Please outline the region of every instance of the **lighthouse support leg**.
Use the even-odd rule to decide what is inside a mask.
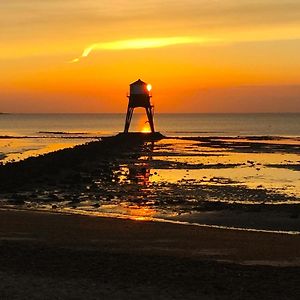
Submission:
[[[128,106],[126,118],[125,124],[124,133],[128,133],[132,117],[134,108],[133,108],[129,106]]]
[[[152,133],[154,133],[155,132],[154,127],[153,115],[152,111],[152,107],[146,107],[146,109],[145,107],[146,111],[150,127]]]

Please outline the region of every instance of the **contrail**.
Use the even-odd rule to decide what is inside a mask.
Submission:
[[[121,50],[140,49],[155,48],[171,46],[175,45],[190,44],[204,44],[220,42],[222,40],[216,39],[210,39],[201,37],[183,36],[178,37],[153,38],[137,39],[123,40],[108,42],[98,43],[92,44],[85,48],[81,56],[70,61],[72,63],[76,63],[82,58],[88,57],[92,51],[99,50]]]

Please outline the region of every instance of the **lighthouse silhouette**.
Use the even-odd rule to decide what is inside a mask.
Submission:
[[[152,86],[148,84],[139,79],[138,80],[130,84],[130,93],[128,96],[129,99],[127,111],[125,124],[124,133],[128,133],[134,109],[140,107],[145,109],[150,127],[152,133],[156,132],[155,131],[154,127],[153,114],[153,110],[154,106],[152,105],[151,104],[151,96],[150,91]]]

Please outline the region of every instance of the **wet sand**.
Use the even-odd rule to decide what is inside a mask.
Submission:
[[[28,211],[0,210],[0,299],[7,299],[173,299],[299,299],[300,293],[299,279],[300,275],[300,235],[275,234],[206,228],[193,226],[92,217]]]

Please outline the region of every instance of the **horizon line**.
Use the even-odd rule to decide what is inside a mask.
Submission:
[[[253,114],[300,114],[300,111],[289,111],[285,112],[156,112],[155,115],[170,114],[188,114],[192,115],[201,114]],[[108,114],[106,115],[113,114],[127,114],[124,112],[0,112],[0,115],[19,115],[24,114],[22,115],[31,114],[49,114],[47,115],[54,114],[60,115],[69,114],[77,115],[82,114],[88,114],[92,115],[101,114]],[[135,114],[143,114],[142,112],[138,112]]]

